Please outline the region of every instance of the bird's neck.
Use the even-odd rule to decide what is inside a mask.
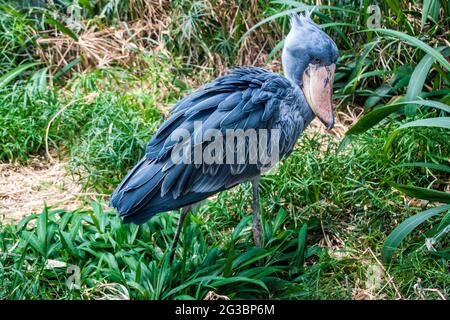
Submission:
[[[289,49],[285,47],[282,54],[282,61],[283,71],[284,75],[290,82],[299,87],[301,86],[302,82],[303,73],[306,67],[306,60],[301,57],[297,57],[293,56]]]
[[[303,57],[294,57],[286,46],[283,48],[282,59],[282,63],[284,76],[291,82],[293,86],[298,92],[299,98],[298,105],[294,107],[298,109],[306,123],[305,122],[305,127],[313,120],[315,116],[306,99],[303,93],[302,88],[302,83],[303,73],[306,68],[306,63],[307,59]]]

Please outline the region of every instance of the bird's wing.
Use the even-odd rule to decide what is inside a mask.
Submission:
[[[111,204],[119,209],[119,214],[126,216],[132,221],[147,219],[157,212],[161,212],[181,207],[198,201],[219,191],[227,189],[260,174],[261,168],[259,164],[242,163],[238,164],[200,164],[188,163],[175,164],[170,156],[179,142],[170,135],[177,129],[183,129],[191,135],[192,139],[195,135],[195,121],[201,121],[203,133],[210,129],[215,129],[225,133],[227,129],[257,129],[272,129],[279,118],[281,105],[296,102],[292,84],[285,78],[277,74],[258,68],[241,68],[233,70],[228,74],[218,78],[198,91],[184,98],[175,105],[170,116],[162,125],[147,146],[146,155],[127,176],[112,195]],[[190,143],[193,149],[195,145],[201,145],[203,151],[211,142],[200,135],[200,139]],[[247,161],[250,151],[245,147]]]
[[[231,129],[247,122],[244,127],[263,128],[276,118],[280,102],[285,100],[292,87],[287,79],[277,74],[260,68],[254,67],[250,68],[242,68],[231,70],[229,74],[222,76],[181,100],[172,108],[171,115],[162,125],[147,146],[146,154],[149,159],[162,159],[178,141],[171,141],[170,136],[175,129],[185,129],[191,133],[194,133],[194,121],[201,121],[205,130],[213,128],[218,129]],[[261,113],[259,119],[253,112]]]

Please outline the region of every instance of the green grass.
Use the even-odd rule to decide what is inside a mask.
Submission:
[[[354,288],[364,288],[371,266],[379,264],[368,251],[368,247],[377,255],[385,237],[400,219],[418,211],[403,204],[401,194],[392,191],[386,183],[386,165],[377,153],[383,141],[379,130],[363,137],[353,148],[336,155],[336,141],[328,137],[303,137],[293,155],[282,164],[277,175],[263,177],[261,198],[264,215],[264,249],[255,249],[251,236],[250,205],[250,185],[245,185],[222,194],[201,207],[185,221],[185,228],[173,267],[168,265],[168,255],[177,220],[177,213],[161,214],[142,226],[123,225],[113,211],[103,211],[98,203],[93,203],[93,210],[72,212],[45,208],[42,214],[28,217],[17,225],[3,225],[0,233],[2,298],[98,298],[105,294],[105,284],[120,284],[127,296],[137,299],[171,299],[186,298],[203,299],[210,289],[235,299],[281,298],[294,299],[350,299]],[[419,298],[413,288],[420,277],[422,287],[438,289],[446,296],[448,288],[446,259],[436,257],[423,246],[425,234],[437,220],[431,220],[410,237],[387,271],[393,277],[392,284],[381,288],[387,282],[384,277],[379,288],[371,293],[374,297],[396,298],[398,289],[403,298]],[[45,268],[47,259],[56,260],[78,266],[81,272],[81,288],[70,290],[65,285],[67,268]],[[330,148],[327,152],[318,150],[319,138],[328,140]],[[307,228],[305,243],[299,235],[304,224]],[[261,258],[267,259],[263,268],[254,265]],[[438,298],[432,293],[426,293],[426,298]],[[324,232],[330,242],[323,242]],[[409,174],[412,168],[405,168],[404,173]]]
[[[123,173],[133,166],[136,160],[143,156],[146,144],[155,131],[157,125],[161,120],[161,114],[149,104],[145,96],[137,97],[131,97],[127,94],[118,96],[111,91],[95,99],[92,104],[84,107],[90,115],[86,122],[81,129],[82,134],[76,145],[72,147],[70,152],[69,171],[80,178],[83,185],[101,191],[105,189],[104,180],[114,185],[118,184],[123,177]]]
[[[92,203],[92,209],[70,211],[48,208],[17,223],[0,225],[0,299],[88,299],[120,294],[135,299],[203,299],[210,290],[237,299],[332,299],[375,298],[438,299],[449,296],[448,258],[448,228],[450,220],[448,210],[435,215],[410,230],[400,223],[420,219],[423,205],[433,209],[440,204],[429,201],[433,192],[448,192],[449,130],[435,125],[447,119],[450,95],[446,44],[443,40],[449,25],[447,2],[425,1],[424,10],[419,2],[412,2],[413,11],[402,1],[389,1],[381,4],[383,30],[367,30],[367,1],[351,1],[333,8],[318,6],[313,18],[336,40],[341,53],[335,77],[335,99],[338,109],[363,107],[365,116],[349,131],[343,143],[332,136],[310,133],[301,137],[293,154],[280,165],[277,174],[263,177],[261,186],[265,247],[255,250],[251,235],[251,187],[246,184],[220,194],[189,215],[173,267],[168,264],[168,250],[175,230],[178,214],[174,212],[159,215],[142,226],[123,225],[113,210],[103,211],[104,198]],[[246,1],[222,5],[209,1],[178,0],[153,12],[144,2],[100,1],[93,7],[82,4],[81,16],[74,20],[97,25],[101,28],[144,18],[173,17],[167,31],[145,40],[152,45],[135,56],[128,66],[92,67],[77,73],[64,63],[55,74],[55,66],[36,61],[36,39],[48,36],[39,32],[51,29],[53,35],[69,34],[76,37],[86,29],[67,30],[69,17],[62,6],[46,8],[58,22],[48,23],[38,9],[0,6],[0,161],[22,161],[25,165],[30,155],[45,154],[46,141],[51,152],[68,161],[67,171],[88,191],[109,194],[144,152],[145,145],[167,113],[168,107],[191,90],[234,64],[261,62],[279,58],[278,43],[289,28],[286,13],[303,8],[294,1]],[[70,264],[80,268],[81,288],[69,289],[66,283]],[[397,239],[394,247],[386,251],[386,240]],[[49,260],[64,263],[63,267],[48,266]],[[266,265],[260,268],[255,261],[265,258]],[[423,123],[428,122],[427,126],[404,127]]]
[[[41,152],[45,144],[45,130],[48,122],[54,113],[59,109],[60,103],[57,96],[51,91],[37,93],[30,90],[30,86],[22,83],[18,83],[14,86],[0,91],[0,99],[3,101],[0,105],[0,125],[2,129],[0,131],[0,160],[18,160],[25,161],[30,154],[37,154]],[[50,135],[50,139],[55,143],[61,143],[66,138],[72,136],[76,129],[77,124],[72,122],[67,116],[70,112],[65,114],[56,121],[53,129]]]

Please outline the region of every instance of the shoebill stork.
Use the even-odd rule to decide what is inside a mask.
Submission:
[[[215,194],[247,181],[252,182],[253,198],[253,236],[256,246],[262,247],[262,231],[258,201],[259,178],[264,168],[259,160],[252,163],[247,161],[254,152],[247,147],[249,139],[241,140],[240,145],[235,146],[232,152],[244,149],[245,160],[237,163],[230,161],[216,161],[212,163],[197,163],[192,158],[184,157],[184,161],[174,162],[173,153],[181,142],[171,136],[179,128],[190,134],[182,146],[193,149],[200,146],[200,151],[207,149],[212,140],[196,131],[195,122],[201,122],[203,132],[208,129],[216,129],[225,135],[231,130],[243,130],[254,129],[256,133],[278,131],[277,149],[279,160],[290,154],[299,136],[316,115],[328,130],[334,126],[334,118],[332,104],[332,89],[335,64],[338,58],[338,50],[333,40],[310,19],[309,14],[303,15],[293,14],[291,18],[291,29],[285,40],[282,55],[283,75],[254,67],[243,67],[230,70],[228,74],[221,76],[181,100],[173,107],[171,114],[148,143],[145,155],[127,175],[111,196],[110,205],[116,208],[125,223],[144,223],[156,214],[181,208],[180,216],[173,242],[170,260],[172,260],[186,214],[192,205]],[[272,139],[264,139],[267,148],[271,147]]]

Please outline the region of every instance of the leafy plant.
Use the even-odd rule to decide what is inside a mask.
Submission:
[[[422,223],[441,213],[446,211],[450,209],[450,205],[443,205],[426,210],[408,218],[395,228],[386,240],[383,247],[381,252],[383,261],[387,263],[390,262],[395,251],[399,246],[404,238],[409,234]],[[439,232],[440,230],[436,230]]]
[[[269,245],[262,249],[249,248],[246,244],[251,236],[249,232],[249,219],[244,219],[236,227],[227,245],[210,250],[207,242],[208,226],[203,224],[201,218],[191,214],[187,217],[186,229],[181,238],[180,250],[184,253],[175,262],[173,266],[169,266],[170,240],[175,230],[176,222],[171,215],[161,215],[141,226],[122,224],[114,212],[104,211],[99,203],[93,203],[93,209],[88,211],[69,211],[44,209],[41,214],[28,216],[16,226],[0,227],[0,246],[2,250],[0,261],[2,272],[0,276],[0,295],[3,299],[40,297],[53,298],[57,296],[91,298],[101,294],[101,285],[105,283],[118,284],[124,287],[129,297],[140,299],[203,299],[211,289],[234,298],[259,298],[264,297],[284,286],[286,281],[279,277],[287,274],[289,267],[314,255],[317,251],[296,239],[293,231],[283,232],[282,227],[287,221],[279,219],[277,225],[268,223],[272,228],[268,240]],[[64,282],[66,270],[69,265],[77,265],[81,273],[81,281],[79,290],[69,289]],[[265,267],[253,267],[254,262],[260,259],[266,259]],[[49,261],[58,261],[57,265],[50,268]],[[13,246],[17,247],[12,255],[9,251]],[[304,250],[294,250],[299,245]],[[289,276],[294,279],[297,272]],[[29,227],[34,220],[34,225]]]

